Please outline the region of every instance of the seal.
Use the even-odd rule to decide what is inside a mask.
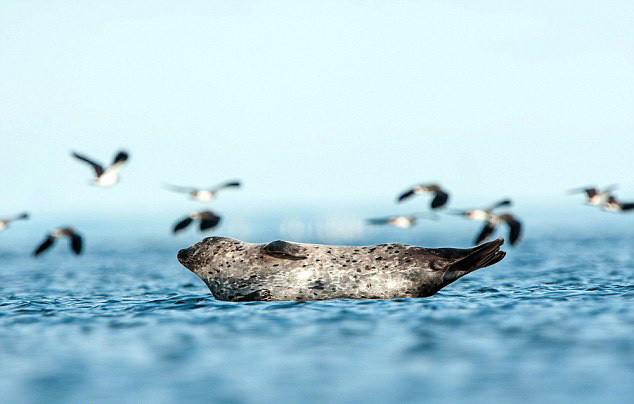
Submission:
[[[306,301],[336,299],[382,299],[428,297],[460,278],[480,268],[488,267],[502,260],[506,254],[499,248],[505,241],[501,238],[470,249],[438,248],[431,249],[399,244],[385,244],[359,247],[293,243],[279,240],[266,244],[256,244],[223,237],[208,237],[189,248],[178,251],[177,257],[180,263],[199,277],[205,282],[216,299],[226,301]]]

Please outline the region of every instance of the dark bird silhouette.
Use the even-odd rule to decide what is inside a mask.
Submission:
[[[377,225],[389,225],[394,227],[401,228],[405,229],[414,226],[417,222],[418,218],[426,218],[435,219],[438,217],[434,214],[430,214],[427,212],[419,212],[408,215],[395,215],[386,217],[378,218],[371,218],[366,220],[366,224]]]
[[[610,195],[607,200],[602,206],[604,210],[612,212],[624,212],[629,211],[634,209],[634,203],[630,202],[626,203],[620,202],[614,195]]]
[[[241,186],[241,183],[238,181],[230,181],[218,185],[214,187],[206,188],[185,187],[168,184],[164,184],[165,187],[170,190],[176,192],[185,193],[189,194],[192,199],[205,202],[212,201],[217,198],[217,194],[220,190],[228,188],[237,188]]]
[[[591,186],[574,189],[568,191],[568,194],[585,193],[586,195],[586,200],[587,204],[594,206],[602,206],[607,203],[612,191],[619,187],[615,184],[614,184],[601,189],[595,186]]]
[[[33,253],[34,257],[39,255],[51,247],[55,242],[58,238],[68,237],[70,241],[70,246],[72,251],[77,255],[81,254],[83,243],[82,238],[73,228],[67,227],[63,227],[55,230],[47,235],[46,239],[39,245]]]
[[[185,218],[176,223],[172,231],[176,234],[186,228],[194,221],[199,221],[200,223],[199,227],[201,231],[211,230],[219,224],[222,218],[211,211],[195,211],[190,214]]]
[[[485,225],[475,240],[475,244],[477,245],[488,239],[493,233],[499,223],[504,222],[509,228],[509,241],[511,245],[515,245],[519,240],[522,229],[522,223],[518,220],[510,213],[506,213],[498,215],[489,212]]]
[[[432,193],[434,196],[431,202],[431,209],[437,209],[443,207],[448,202],[449,198],[449,194],[445,191],[437,184],[421,184],[413,187],[407,190],[400,195],[397,200],[399,203],[415,195],[425,194],[428,193]]]
[[[115,185],[119,180],[119,172],[128,159],[129,157],[128,153],[124,151],[119,151],[116,155],[111,166],[106,167],[86,157],[75,152],[72,152],[71,155],[79,160],[89,164],[95,170],[95,176],[93,180],[94,185],[105,187],[109,187]]]
[[[6,230],[13,221],[29,219],[29,214],[25,212],[18,215],[16,215],[12,217],[0,219],[0,232]]]

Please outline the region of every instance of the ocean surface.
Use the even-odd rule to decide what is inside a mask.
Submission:
[[[509,256],[497,266],[470,274],[430,298],[383,301],[331,301],[300,303],[227,303],[214,300],[204,283],[176,262],[176,252],[205,236],[192,231],[175,238],[155,222],[129,224],[103,221],[85,224],[80,230],[86,239],[85,255],[75,258],[63,242],[37,260],[28,255],[47,231],[23,222],[0,234],[0,403],[246,403],[311,402],[558,403],[630,402],[634,396],[634,229],[631,218],[622,223],[610,217],[608,225],[532,224],[518,248],[505,247]],[[298,241],[361,245],[396,241],[428,246],[467,247],[480,225],[455,220],[450,226],[434,223],[405,231],[348,226],[339,231],[335,220],[322,229],[299,219],[286,223],[262,221],[251,227],[227,226],[207,235],[227,235],[261,242],[293,236]]]

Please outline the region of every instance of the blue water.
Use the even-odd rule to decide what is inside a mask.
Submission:
[[[8,231],[2,234],[0,252],[0,402],[94,403],[257,402],[326,402],[543,403],[627,402],[634,394],[634,232],[627,229],[604,232],[541,228],[532,230],[500,265],[469,275],[430,298],[386,301],[335,301],[300,303],[227,303],[215,301],[204,284],[175,261],[176,251],[200,238],[194,234],[175,239],[145,231],[120,231],[116,237],[108,235],[106,223],[83,231],[89,243],[84,257],[72,258],[63,244],[36,261],[27,255],[42,234],[15,237]],[[476,228],[468,227],[463,238],[445,231],[420,238],[421,233],[371,230],[348,242],[352,244],[423,240],[427,245],[466,246]],[[252,236],[261,239],[281,237],[277,229]]]

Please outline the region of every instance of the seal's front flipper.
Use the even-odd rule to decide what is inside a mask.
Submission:
[[[266,289],[262,289],[242,296],[236,296],[232,301],[238,302],[261,301],[271,301],[272,299],[270,290]]]
[[[288,259],[293,260],[299,260],[307,258],[307,249],[297,244],[291,243],[284,241],[278,240],[267,244],[263,248],[265,253],[276,258]]]

